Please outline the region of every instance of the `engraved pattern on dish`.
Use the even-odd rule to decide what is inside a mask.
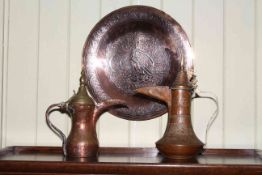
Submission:
[[[175,79],[183,57],[184,59],[184,66],[188,72],[189,79],[193,74],[193,55],[190,44],[186,35],[181,26],[172,18],[163,12],[152,7],[140,6],[129,6],[112,12],[99,21],[90,33],[86,41],[83,51],[83,67],[87,76],[88,85],[87,86],[88,90],[96,102],[100,102],[109,99],[120,99],[126,101],[129,108],[112,109],[109,112],[119,117],[130,120],[145,120],[154,118],[164,114],[167,110],[165,104],[155,100],[149,99],[136,95],[133,90],[140,87],[149,86],[171,86]]]

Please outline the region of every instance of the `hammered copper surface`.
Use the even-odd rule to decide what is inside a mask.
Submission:
[[[182,58],[185,60],[185,67],[188,71],[189,79],[193,73],[193,65],[192,61],[193,57],[192,51],[186,34],[178,23],[168,15],[161,11],[151,7],[141,6],[129,6],[112,12],[99,21],[88,36],[83,51],[83,64],[87,77],[88,84],[87,88],[96,102],[100,102],[109,99],[115,98],[123,100],[127,102],[128,108],[121,108],[110,110],[111,113],[119,117],[131,120],[145,120],[160,116],[166,112],[166,107],[162,102],[148,98],[144,98],[138,95],[135,95],[134,90],[140,87],[151,86],[171,86],[175,80]]]
[[[145,87],[135,90],[139,93],[164,101],[168,106],[169,113],[168,114],[168,121],[167,126],[165,132],[163,136],[160,140],[156,142],[156,146],[163,155],[169,158],[176,159],[190,159],[195,156],[202,151],[204,145],[197,137],[193,129],[191,119],[191,111],[190,113],[191,106],[191,102],[193,87],[190,83],[188,79],[186,71],[182,69],[178,74],[174,85],[170,88],[166,86],[162,87]]]
[[[96,131],[96,124],[98,119],[103,112],[110,107],[118,105],[122,105],[126,103],[120,100],[112,99],[96,104],[93,101],[88,94],[86,90],[86,85],[84,76],[83,71],[80,80],[80,86],[77,93],[73,96],[66,102],[61,103],[52,105],[47,109],[46,114],[46,120],[49,128],[61,138],[63,142],[62,146],[64,155],[68,157],[66,158],[72,159],[72,157],[85,158],[96,157],[98,152],[99,144]],[[64,136],[66,135],[50,121],[50,114],[56,110],[66,113],[71,117],[72,121],[71,129],[68,137]]]

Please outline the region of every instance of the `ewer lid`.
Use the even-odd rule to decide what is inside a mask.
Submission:
[[[91,105],[95,105],[93,100],[89,95],[87,92],[86,86],[85,75],[83,70],[81,73],[81,76],[79,80],[80,85],[77,92],[69,101],[70,104],[76,103],[79,104]]]

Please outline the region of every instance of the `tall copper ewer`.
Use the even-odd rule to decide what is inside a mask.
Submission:
[[[68,101],[52,105],[47,109],[46,114],[46,118],[47,124],[51,130],[61,138],[63,142],[62,145],[64,155],[68,157],[76,157],[80,158],[89,157],[96,157],[98,152],[99,144],[97,137],[96,128],[96,123],[100,115],[107,109],[112,106],[121,105],[123,106],[125,104],[123,101],[114,99],[105,101],[98,104],[95,104],[92,98],[88,94],[86,88],[86,84],[83,71],[80,80],[80,86],[77,93],[71,97]],[[59,111],[62,113],[67,113],[70,117],[72,121],[72,125],[71,130],[68,137],[50,121],[50,114],[54,111]]]
[[[152,97],[165,102],[168,108],[168,121],[166,130],[163,136],[160,140],[156,142],[156,146],[163,155],[169,158],[180,159],[192,158],[197,154],[201,152],[204,144],[198,139],[192,127],[190,110],[192,94],[194,89],[192,83],[188,79],[187,73],[182,67],[172,87],[170,88],[166,86],[146,87],[140,88],[136,90],[136,92]]]

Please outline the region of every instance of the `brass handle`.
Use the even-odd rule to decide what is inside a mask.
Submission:
[[[214,122],[217,118],[219,111],[219,105],[217,96],[210,92],[202,91],[198,91],[200,92],[195,92],[192,98],[192,100],[199,98],[205,98],[210,100],[214,102],[216,106],[216,107],[210,118],[206,128],[205,139],[205,146],[207,143],[208,132],[210,128]]]
[[[67,139],[64,133],[58,128],[50,121],[50,114],[55,111],[58,111],[62,113],[67,113],[71,118],[69,107],[67,102],[63,102],[61,103],[53,104],[48,107],[45,114],[46,120],[46,122],[48,126],[62,141],[63,154],[66,156],[66,145]]]

